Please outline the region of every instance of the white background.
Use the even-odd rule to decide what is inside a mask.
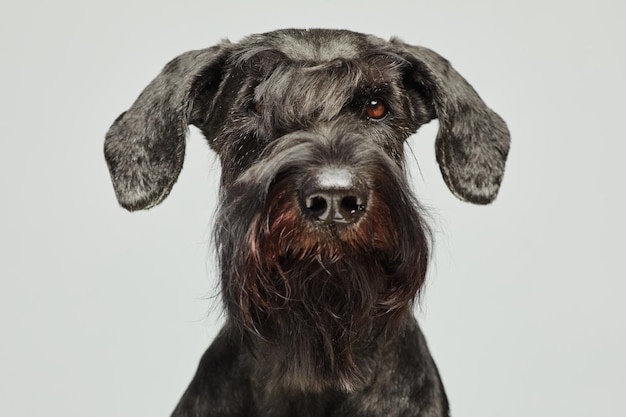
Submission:
[[[626,303],[624,170],[626,101],[626,7],[624,1],[369,1],[265,1],[243,2],[189,1],[25,1],[3,0],[0,11],[0,416],[169,416],[223,319],[216,296],[215,265],[209,243],[211,219],[215,208],[219,164],[196,130],[191,131],[184,169],[168,200],[154,210],[130,214],[117,206],[101,150],[106,129],[171,58],[187,50],[207,47],[226,37],[235,42],[247,34],[287,27],[324,27],[352,29],[430,47],[447,57],[509,125],[513,142],[501,195],[493,205],[481,208],[457,201],[444,185],[434,158],[435,121],[409,140],[418,165],[411,163],[416,194],[430,209],[436,240],[435,255],[424,298],[417,312],[442,375],[455,416],[626,416]]]

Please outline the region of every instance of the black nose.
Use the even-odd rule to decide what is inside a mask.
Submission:
[[[365,212],[367,205],[368,190],[365,183],[347,169],[339,168],[329,168],[319,171],[306,180],[301,189],[301,201],[305,215],[312,221],[325,224],[338,223],[348,224],[356,222]]]

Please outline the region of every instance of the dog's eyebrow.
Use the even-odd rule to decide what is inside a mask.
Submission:
[[[393,89],[389,82],[383,81],[384,82],[370,83],[365,83],[361,85],[354,91],[353,95],[353,99],[363,99],[370,98],[373,96],[386,96],[390,94]]]

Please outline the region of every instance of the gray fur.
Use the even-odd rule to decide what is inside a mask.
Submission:
[[[217,46],[203,50],[187,52],[168,63],[159,76],[149,84],[128,111],[119,116],[107,133],[105,143],[105,154],[118,200],[122,206],[130,210],[147,209],[161,202],[169,193],[179,174],[183,164],[187,127],[194,113],[207,110],[194,108],[195,95],[200,84],[218,82],[225,47]],[[209,71],[212,67],[216,68],[215,72]]]
[[[195,377],[174,412],[175,417],[208,416],[399,416],[447,416],[448,404],[441,380],[411,309],[425,277],[430,250],[429,232],[404,172],[404,143],[420,126],[435,118],[440,119],[435,152],[446,184],[457,197],[478,204],[490,203],[498,193],[509,147],[509,133],[503,120],[485,105],[473,88],[441,56],[428,49],[348,31],[288,29],[250,36],[237,43],[225,42],[205,50],[186,52],[169,63],[129,109],[115,121],[105,137],[105,155],[119,203],[128,210],[148,209],[167,197],[182,167],[187,127],[191,123],[201,130],[223,165],[215,241],[220,261],[222,292],[228,320],[221,333],[205,353]],[[336,220],[310,214],[312,197],[332,196],[334,205],[343,204],[345,194],[359,203],[359,215]],[[367,109],[372,102],[382,102],[387,111],[375,117]]]
[[[510,137],[506,124],[495,112],[488,108],[468,82],[444,59],[434,52],[423,47],[409,46],[399,41],[392,41],[400,46],[408,55],[408,59],[414,64],[416,81],[423,83],[432,96],[435,110],[440,123],[439,133],[436,140],[437,158],[445,181],[452,192],[459,198],[473,203],[482,204],[489,203],[495,199],[504,173],[504,167],[510,144]]]

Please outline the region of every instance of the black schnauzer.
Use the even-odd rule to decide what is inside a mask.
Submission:
[[[456,197],[482,205],[494,200],[502,179],[510,138],[504,121],[485,105],[473,88],[441,56],[427,49],[342,30],[282,30],[248,37],[239,43],[224,42],[211,48],[184,53],[166,65],[127,112],[116,120],[106,135],[105,154],[119,203],[128,210],[147,209],[161,202],[170,191],[182,167],[188,124],[198,126],[220,158],[222,169],[219,208],[215,232],[227,322],[200,362],[199,368],[173,416],[448,416],[448,404],[438,372],[411,309],[423,282],[429,258],[430,236],[405,175],[404,145],[407,138],[432,119],[440,120],[435,152],[445,181]]]

